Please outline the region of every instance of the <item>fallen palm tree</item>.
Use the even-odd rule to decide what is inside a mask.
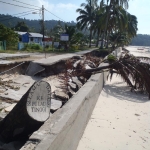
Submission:
[[[95,68],[86,68],[84,64],[85,63],[79,63],[76,70],[74,70],[73,74],[75,74],[79,76],[83,75],[83,76],[96,73],[105,71],[106,69],[109,70],[110,80],[115,72],[116,73],[120,75],[127,84],[131,87],[131,91],[135,90],[136,91],[142,91],[140,92],[149,94],[149,100],[150,98],[150,58],[144,57],[136,57],[127,52],[125,54],[121,53],[123,54],[118,58],[110,54],[107,58],[102,61],[109,64]]]

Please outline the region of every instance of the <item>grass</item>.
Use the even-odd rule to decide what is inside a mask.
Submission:
[[[9,53],[14,54],[18,52],[18,50],[0,50],[0,53]]]
[[[87,46],[84,47],[77,50],[75,49],[70,49],[66,50],[62,49],[59,50],[54,48],[53,49],[51,48],[47,48],[49,49],[45,48],[46,53],[74,53],[82,51],[92,49]],[[41,53],[45,53],[42,48],[37,50],[38,49],[34,49],[28,48],[24,50],[17,50],[15,49],[11,50],[13,49],[4,50],[0,50],[0,53],[9,53],[14,54],[19,52],[20,53],[35,53],[36,52]],[[94,48],[93,46],[92,48]]]

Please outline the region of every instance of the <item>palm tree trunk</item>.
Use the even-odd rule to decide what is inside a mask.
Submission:
[[[89,47],[91,47],[92,34],[92,29],[90,29],[90,36]]]
[[[91,47],[91,43],[92,35],[92,28],[91,27],[92,23],[91,22],[92,22],[91,17],[91,0],[90,0],[90,36],[89,47]]]
[[[97,38],[96,47],[98,47],[99,41],[100,29],[98,29]]]
[[[114,42],[113,47],[115,48],[116,43],[118,47],[118,45],[117,41],[120,36],[120,34],[118,34],[118,35]]]
[[[99,48],[103,48],[103,41],[105,37],[106,32],[108,25],[109,18],[110,14],[111,4],[111,2],[107,9],[106,12],[107,10],[107,15],[106,20],[104,33],[101,44],[101,47]],[[108,6],[108,3],[107,4]]]
[[[101,40],[101,44],[100,49],[103,49],[104,43],[104,31],[103,31]]]
[[[107,40],[106,47],[107,48],[108,48],[109,42],[109,31],[107,34],[106,42]]]

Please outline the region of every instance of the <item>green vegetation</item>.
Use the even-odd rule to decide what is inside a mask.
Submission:
[[[137,20],[136,16],[132,15],[128,12],[126,10],[128,7],[128,0],[107,0],[105,4],[105,0],[101,0],[100,5],[98,5],[98,1],[96,0],[86,0],[87,3],[82,3],[81,5],[82,9],[80,8],[76,11],[80,14],[77,18],[77,25],[80,30],[86,29],[90,30],[90,38],[89,47],[91,47],[92,35],[96,34],[97,36],[97,42],[96,46],[98,46],[98,42],[100,38],[102,40],[101,45],[102,49],[104,45],[103,40],[107,41],[106,46],[107,48],[110,44],[114,50],[115,46],[119,46],[128,45],[131,41],[132,38],[136,36],[137,28]]]
[[[25,19],[24,17],[24,19],[16,17],[9,15],[0,14],[0,23],[6,26],[7,27],[14,29],[14,28],[18,23],[19,22],[24,22],[28,27],[30,32],[35,32],[39,33],[41,27],[40,22],[40,20],[33,20]],[[50,32],[51,29],[58,24],[58,21],[56,20],[46,20],[45,23],[45,28],[46,32]],[[68,27],[69,26],[73,26],[77,24],[76,23],[72,21],[71,22],[67,22]],[[62,24],[63,28],[65,26],[65,22],[61,21],[60,22],[59,20],[60,24]]]
[[[34,50],[32,49],[37,50],[41,50],[43,48],[38,44],[25,44],[24,49],[22,50],[27,50],[31,49]]]
[[[18,22],[14,28],[14,30],[18,31],[27,32],[29,31],[29,28],[23,20],[22,22]]]
[[[8,50],[10,46],[12,49],[18,48],[16,46],[16,45],[19,39],[18,40],[18,35],[11,29],[4,26],[5,25],[0,24],[0,41],[6,41],[7,46]]]
[[[111,63],[115,62],[116,61],[116,57],[114,55],[110,54],[109,54],[107,58],[108,62]]]
[[[57,21],[53,20],[45,21],[45,34],[53,39],[53,42],[60,42],[59,49],[64,49],[67,51],[82,49],[83,46],[89,45],[89,47],[94,46],[98,47],[99,40],[101,40],[101,44],[100,49],[106,48],[107,49],[111,47],[112,50],[119,46],[122,46],[130,44],[133,37],[135,37],[137,32],[137,24],[138,24],[136,16],[133,15],[127,12],[128,4],[128,0],[101,0],[100,3],[96,0],[86,0],[86,3],[82,3],[80,8],[76,10],[79,14],[77,18],[77,25],[75,22],[65,23],[62,21]],[[22,19],[8,15],[0,15],[0,22],[1,22],[8,27],[10,27],[14,30],[22,31],[27,32],[27,31],[32,32],[41,32],[41,20],[32,20]],[[41,46],[34,44],[25,45],[25,50],[42,50]],[[69,41],[65,42],[60,40],[60,36],[63,32],[69,35]],[[46,49],[52,49],[52,48],[46,45]],[[136,37],[132,42],[134,44]]]
[[[150,46],[150,35],[142,34],[137,34],[137,36],[132,39],[131,45],[138,46]]]

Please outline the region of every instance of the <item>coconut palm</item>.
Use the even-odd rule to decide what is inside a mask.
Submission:
[[[132,15],[129,13],[127,14],[128,20],[127,27],[126,31],[127,31],[130,38],[131,38],[135,37],[138,29],[137,26],[138,23],[137,18],[136,16]]]
[[[60,35],[65,32],[65,31],[62,25],[58,23],[57,25],[52,28],[54,29],[51,29],[49,34],[51,38],[52,37],[55,41],[59,41],[60,39]]]
[[[110,21],[109,19],[110,23],[109,22],[107,32],[110,31],[111,35],[110,33],[110,37],[109,39],[111,42],[113,48],[115,48],[116,43],[118,45],[119,42],[120,44],[119,40],[120,42],[123,38],[121,37],[124,37],[123,34],[127,27],[128,19],[126,13],[127,13],[126,10],[125,10],[120,6],[117,5],[113,6],[113,8],[110,14]]]
[[[79,15],[81,16],[77,17],[76,21],[77,19],[77,25],[81,30],[85,29],[89,29],[90,31],[90,40],[89,47],[91,47],[92,31],[92,26],[94,19],[94,13],[95,9],[97,6],[97,0],[87,0],[87,3],[83,3],[82,2],[81,7],[83,7],[83,9],[80,8],[75,11],[81,14]]]
[[[74,33],[75,35],[76,30],[76,26],[68,26],[66,23],[65,26],[65,33],[69,35],[69,46],[71,44],[73,40],[72,40]]]
[[[108,26],[107,32],[110,31],[111,31],[111,32],[110,36],[111,35],[109,39],[111,40],[113,47],[114,49],[115,47],[115,45],[121,45],[117,43],[119,43],[123,44],[124,43],[128,44],[130,40],[131,41],[132,38],[136,35],[137,31],[137,20],[136,16],[129,14],[123,7],[116,5],[115,5],[111,11],[110,16],[110,18]],[[114,39],[115,38],[117,39]]]
[[[104,29],[104,23],[103,22],[105,21],[106,15],[106,5],[102,2],[100,2],[100,6],[97,6],[97,7],[94,12],[94,20],[92,26],[93,33],[94,35],[97,34],[97,38],[96,47],[98,47],[98,45],[100,34],[102,34]]]
[[[114,6],[120,6],[125,8],[126,10],[128,7],[128,1],[130,0],[106,0],[108,8],[107,6],[107,15],[105,23],[105,27],[104,34],[106,35],[107,30],[110,18],[111,12],[113,10]],[[103,48],[103,42],[104,36],[103,36],[101,44],[101,48]],[[101,1],[104,2],[104,0]]]
[[[131,91],[142,91],[140,92],[149,94],[149,100],[150,98],[150,63],[149,65],[150,58],[142,57],[136,57],[127,52],[124,54],[123,54],[118,58],[112,55],[108,55],[103,62],[107,62],[108,65],[101,66],[96,68],[88,69],[85,68],[84,64],[79,64],[78,68],[80,68],[81,69],[74,70],[73,74],[80,75],[84,76],[88,74],[89,75],[96,74],[94,73],[99,73],[105,71],[109,71],[110,79],[111,79],[114,73],[120,75],[123,79],[129,86],[131,89]]]

